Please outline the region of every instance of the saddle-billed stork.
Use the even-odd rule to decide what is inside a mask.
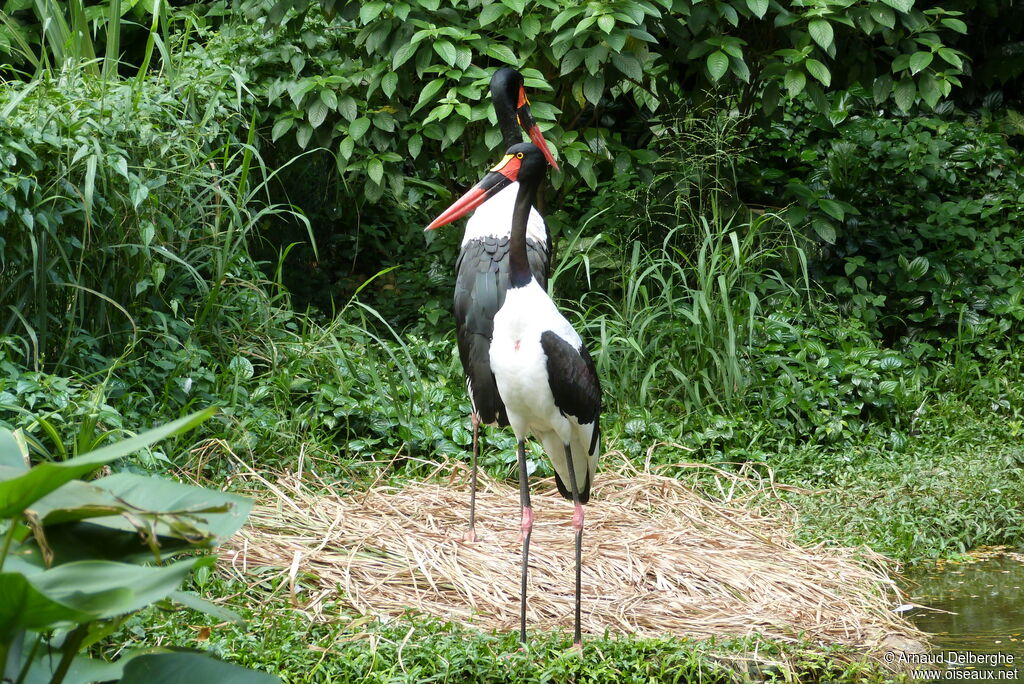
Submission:
[[[529,544],[533,520],[525,455],[525,438],[531,433],[539,438],[553,464],[559,493],[574,502],[575,553],[576,557],[574,645],[581,645],[580,608],[582,534],[584,523],[583,504],[587,503],[599,456],[600,386],[594,364],[578,333],[558,310],[531,268],[529,248],[529,219],[535,203],[536,192],[546,170],[543,152],[530,142],[510,146],[505,156],[483,179],[445,212],[454,219],[479,206],[485,206],[512,184],[519,183],[512,209],[508,289],[495,318],[489,353],[490,366],[509,421],[516,435],[522,512],[522,545],[520,639],[526,641],[526,590]]]
[[[513,182],[472,216],[467,224],[456,266],[457,271],[454,298],[454,310],[459,353],[471,402],[472,443],[470,521],[465,536],[466,541],[475,541],[475,500],[480,424],[506,426],[509,422],[490,369],[489,352],[494,316],[503,303],[508,284],[508,256],[511,211],[518,187]],[[505,149],[521,141],[520,125],[541,149],[547,160],[554,168],[558,167],[532,114],[525,91],[523,75],[512,67],[497,69],[490,80],[490,91]],[[527,241],[528,257],[532,271],[542,286],[546,287],[549,270],[550,239],[542,218],[535,209],[530,212]],[[443,213],[428,228],[432,230],[456,219]]]

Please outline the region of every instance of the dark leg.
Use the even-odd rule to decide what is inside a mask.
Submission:
[[[521,506],[522,510],[521,524],[523,548],[522,553],[521,584],[521,620],[520,639],[522,643],[526,644],[526,600],[529,545],[533,521],[533,513],[531,508],[527,468],[525,454],[525,440],[519,440],[517,450],[519,470]]]
[[[575,531],[575,607],[574,630],[574,648],[582,648],[581,641],[581,583],[582,539],[584,516],[583,507],[579,500],[579,495],[572,457],[570,445],[564,444],[565,454],[572,496],[574,504],[573,525]]]
[[[475,503],[477,483],[477,468],[479,445],[479,431],[480,423],[478,414],[474,411],[471,414],[471,420],[473,431],[473,448],[471,466],[470,520],[468,529],[464,535],[465,542],[476,542],[475,523]]]

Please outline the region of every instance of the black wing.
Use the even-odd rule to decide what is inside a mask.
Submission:
[[[556,405],[562,414],[575,417],[580,424],[589,424],[599,419],[601,406],[600,385],[593,361],[584,345],[578,351],[568,342],[552,331],[545,331],[541,336],[541,343],[546,359],[549,383]]]
[[[541,336],[541,345],[546,357],[549,385],[556,405],[564,416],[572,416],[581,424],[595,424],[587,454],[593,454],[599,440],[600,428],[601,395],[600,384],[592,358],[584,345],[578,350],[552,331],[545,331]],[[591,483],[589,469],[584,485],[579,493],[581,503],[588,503]],[[562,496],[571,500],[572,494],[556,473],[556,484]]]
[[[454,297],[454,309],[460,358],[466,376],[471,399],[481,421],[486,424],[496,423],[502,426],[508,426],[507,416],[490,368],[489,349],[493,333],[493,318],[503,304],[509,283],[508,265],[509,235],[499,237],[488,237],[469,241],[460,252],[456,266],[456,281]],[[527,245],[529,263],[535,277],[545,288],[548,274],[548,253],[546,244],[528,240]]]

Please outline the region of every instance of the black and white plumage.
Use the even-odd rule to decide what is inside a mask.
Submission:
[[[470,521],[466,536],[467,541],[475,540],[475,496],[480,424],[505,426],[509,424],[504,405],[496,388],[490,365],[489,351],[495,313],[501,308],[508,286],[508,255],[512,209],[518,190],[518,183],[511,182],[488,197],[468,221],[456,265],[454,309],[458,347],[472,407],[473,449],[471,467],[471,490]],[[516,70],[508,67],[497,70],[492,76],[490,90],[497,119],[506,148],[521,141],[520,126],[541,146],[549,163],[558,168],[529,109],[522,75]],[[528,217],[527,240],[528,258],[532,272],[542,285],[546,286],[549,270],[550,238],[540,214],[534,208]],[[427,227],[433,229],[455,220],[448,210]]]
[[[573,524],[576,531],[576,586],[574,644],[581,644],[580,612],[581,554],[584,517],[582,505],[588,501],[599,457],[600,385],[592,359],[578,334],[555,305],[531,269],[527,245],[530,215],[545,168],[544,156],[534,144],[522,143],[509,147],[505,158],[452,208],[463,213],[518,180],[518,188],[513,206],[509,246],[508,289],[495,318],[489,353],[490,367],[510,425],[516,434],[522,510],[523,558],[521,577],[521,640],[526,641],[526,585],[530,536],[533,519],[525,455],[525,440],[531,433],[539,439],[553,464],[560,493],[574,502]]]

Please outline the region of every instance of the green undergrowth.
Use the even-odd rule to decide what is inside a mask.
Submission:
[[[226,661],[277,674],[287,682],[588,682],[692,682],[781,681],[860,682],[891,681],[891,674],[843,649],[802,643],[793,646],[756,638],[696,640],[667,638],[650,639],[621,636],[585,637],[582,656],[570,649],[572,636],[564,632],[532,634],[529,648],[521,651],[517,633],[489,633],[432,618],[413,615],[385,624],[348,614],[338,604],[325,605],[325,614],[336,616],[328,622],[315,621],[289,603],[287,579],[267,573],[265,580],[252,586],[211,576],[200,591],[210,598],[229,597],[226,604],[246,619],[245,625],[213,624],[211,619],[191,610],[172,612],[155,608],[128,621],[121,632],[112,636],[109,649],[147,646],[159,639],[209,651]]]
[[[802,521],[800,536],[807,543],[827,541],[850,545],[864,545],[904,562],[955,557],[981,545],[1024,545],[1024,471],[1024,452],[1020,420],[1007,420],[971,404],[951,399],[920,419],[917,431],[899,451],[887,443],[873,443],[834,452],[805,448],[778,455],[776,476],[779,481],[804,487],[809,493],[786,493],[786,498],[797,507]]]

